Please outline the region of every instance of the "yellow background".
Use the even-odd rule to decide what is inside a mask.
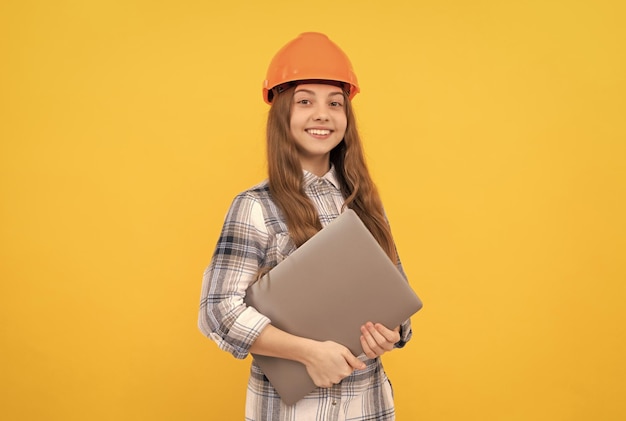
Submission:
[[[395,387],[398,420],[621,420],[626,418],[626,308],[626,188],[626,86],[625,9],[622,1],[454,1],[366,1],[273,2],[4,0],[0,5],[0,266],[0,419],[12,420],[241,420],[249,361],[236,361],[199,333],[196,322],[202,272],[210,258],[225,211],[236,193],[265,178],[264,129],[267,107],[261,100],[261,84],[271,56],[301,31],[324,31],[350,55],[363,91],[354,100],[371,170],[381,191],[409,280],[426,305],[413,319],[414,340],[384,360]]]

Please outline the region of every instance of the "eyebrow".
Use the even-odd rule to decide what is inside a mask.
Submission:
[[[294,93],[294,95],[301,92],[309,93],[310,94],[316,96],[315,92],[311,90],[305,89],[299,89],[301,90],[296,90]],[[340,91],[329,92],[328,97],[330,97],[336,95],[342,95],[343,97],[343,93],[344,92]]]

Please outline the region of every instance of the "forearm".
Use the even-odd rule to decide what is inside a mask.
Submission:
[[[309,363],[311,351],[317,342],[313,340],[290,334],[277,328],[270,324],[263,329],[250,348],[250,352],[254,354],[275,357],[297,361],[305,365]]]
[[[344,346],[332,341],[321,342],[296,336],[283,331],[269,324],[265,327],[250,348],[250,353],[293,360],[302,363],[316,386],[321,387],[329,387],[340,382],[344,378],[348,376],[356,369],[365,369],[365,364],[356,357]]]

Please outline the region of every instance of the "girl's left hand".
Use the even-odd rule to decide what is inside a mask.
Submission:
[[[400,325],[391,330],[379,323],[374,324],[368,321],[365,325],[361,326],[361,332],[362,334],[360,338],[362,347],[365,354],[368,358],[373,359],[393,349],[395,344],[400,340]]]

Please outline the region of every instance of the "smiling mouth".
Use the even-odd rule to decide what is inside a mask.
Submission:
[[[307,129],[306,132],[313,135],[321,136],[325,136],[330,134],[331,132],[331,130],[321,129]]]

